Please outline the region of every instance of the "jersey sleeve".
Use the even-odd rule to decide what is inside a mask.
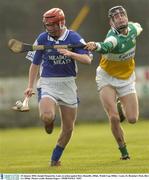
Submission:
[[[135,28],[137,32],[137,36],[141,35],[140,34],[143,30],[143,29],[139,23],[133,23],[133,25]]]
[[[27,56],[26,54],[26,59],[31,60],[29,61],[33,62],[34,56],[36,51],[28,51]],[[38,43],[36,39],[34,43],[33,44],[33,45],[37,45]]]
[[[38,65],[40,65],[42,61],[43,50],[40,50],[36,51],[29,51],[27,54],[26,58],[30,60],[33,64]],[[34,45],[42,45],[43,44],[42,41],[42,35],[39,35],[37,39],[35,40]]]
[[[112,36],[107,37],[104,41],[105,42],[97,42],[96,44],[97,48],[96,51],[98,51],[104,54],[111,52],[116,46],[118,42],[117,41],[116,37]]]

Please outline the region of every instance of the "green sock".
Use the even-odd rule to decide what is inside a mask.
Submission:
[[[122,156],[126,156],[129,155],[127,150],[126,146],[122,146],[124,147],[119,147],[120,153],[121,151]]]

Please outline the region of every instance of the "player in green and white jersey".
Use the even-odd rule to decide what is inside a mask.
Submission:
[[[141,33],[142,29],[139,23],[128,22],[127,11],[121,6],[115,6],[109,10],[108,14],[111,28],[108,33],[104,42],[88,42],[86,46],[87,50],[97,51],[101,53],[101,57],[99,65],[97,69],[96,80],[100,98],[103,106],[106,112],[110,122],[112,132],[121,152],[121,159],[124,160],[130,159],[130,157],[126,147],[126,143],[124,137],[124,133],[122,128],[120,124],[120,118],[116,106],[116,100],[118,96],[123,106],[126,118],[127,118],[128,122],[134,124],[138,120],[139,112],[138,101],[135,86],[135,63],[134,56],[135,58],[136,40],[137,36]]]

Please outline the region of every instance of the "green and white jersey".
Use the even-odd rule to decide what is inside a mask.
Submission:
[[[100,61],[100,67],[104,69],[108,74],[114,77],[121,79],[127,79],[130,77],[134,70],[135,66],[134,58],[135,56],[136,42],[136,37],[141,33],[142,29],[142,28],[139,23],[128,22],[128,34],[126,35],[120,34],[114,29],[113,28],[109,30],[109,31],[104,42],[100,42],[96,43],[97,47],[97,51],[101,52],[102,56],[101,60]]]

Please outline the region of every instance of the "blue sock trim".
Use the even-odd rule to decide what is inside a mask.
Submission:
[[[58,161],[60,158],[63,152],[64,148],[57,145],[53,151],[51,159],[53,161]]]

